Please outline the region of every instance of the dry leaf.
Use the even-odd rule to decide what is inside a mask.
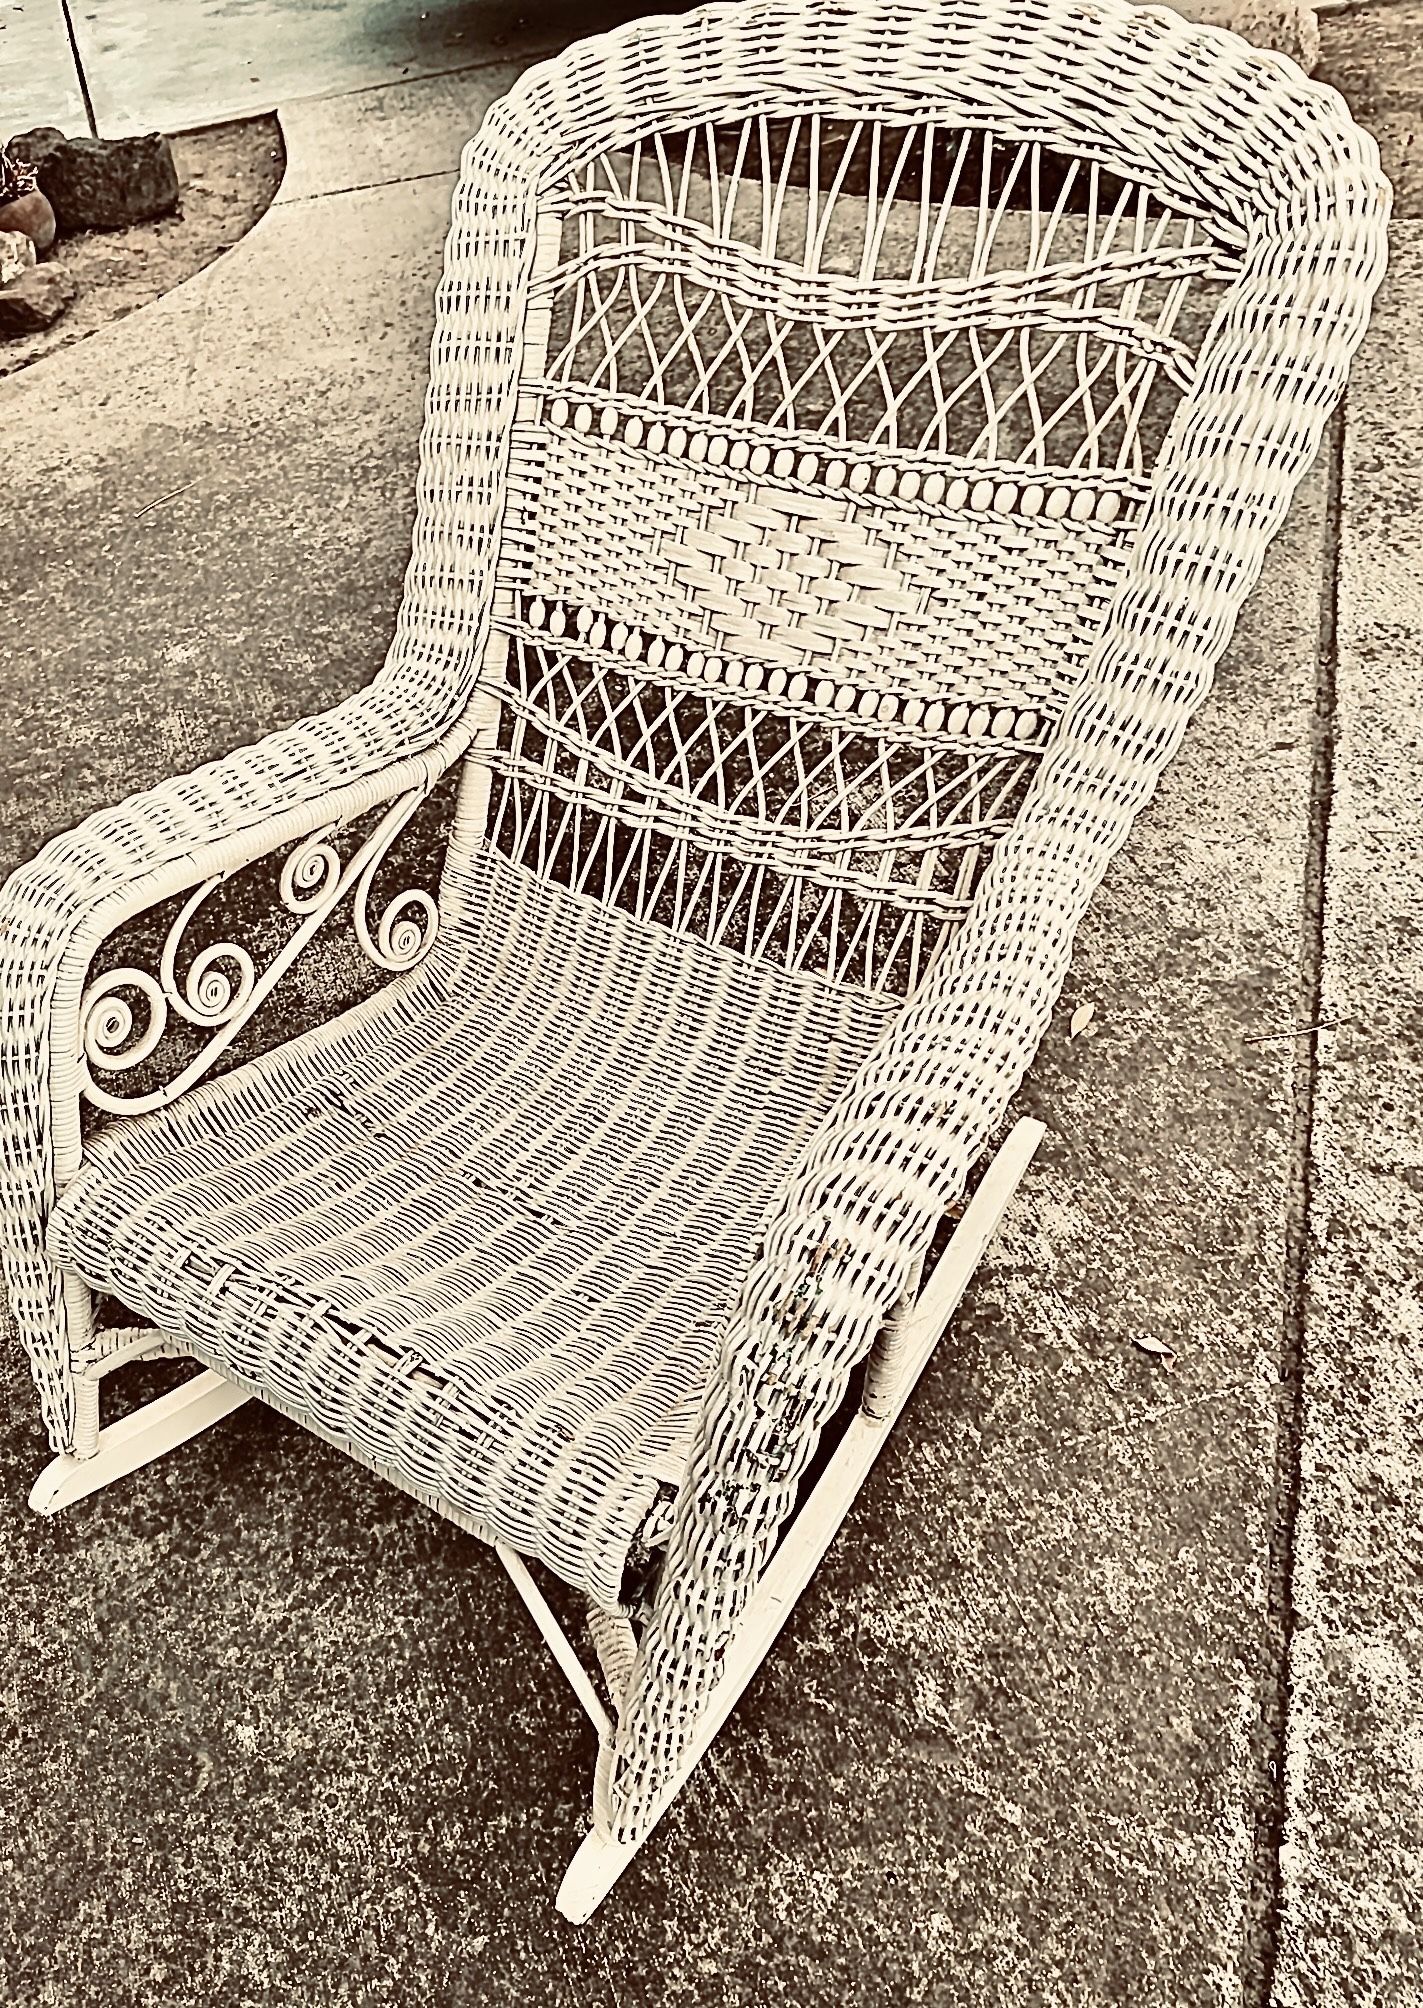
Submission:
[[[1169,1364],[1175,1360],[1176,1356],[1173,1349],[1157,1339],[1148,1336],[1134,1335],[1133,1342],[1140,1350]]]
[[[1081,1005],[1073,1012],[1069,1028],[1069,1038],[1075,1038],[1084,1031],[1093,1020],[1095,1013],[1095,1005],[1089,1002]]]

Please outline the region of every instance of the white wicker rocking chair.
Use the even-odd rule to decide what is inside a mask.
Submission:
[[[5,1271],[56,1455],[32,1501],[51,1512],[164,1451],[257,1394],[495,1544],[601,1733],[593,1826],[559,1895],[566,1915],[585,1918],[647,1835],[734,1704],[822,1554],[972,1272],[1040,1133],[1020,1123],[990,1164],[936,1267],[930,1243],[995,1136],[1047,1022],[1087,900],[1179,742],[1342,387],[1383,265],[1388,184],[1340,100],[1278,57],[1120,0],[755,0],[632,25],[526,74],[465,151],[439,296],[412,565],[384,672],[336,710],[91,818],[11,879],[3,897]],[[329,1023],[234,1068],[237,1041],[306,942],[342,909],[390,985]],[[439,895],[376,892],[396,838],[445,775],[459,791]],[[99,1379],[125,1360],[167,1350],[207,1370],[103,1430]],[[276,936],[196,940],[226,879],[267,859]],[[552,1616],[525,1557],[587,1595],[603,1692]],[[162,903],[156,973],[104,947]],[[853,1387],[853,1415],[809,1488],[810,1460]],[[96,1317],[100,1293],[143,1324]]]

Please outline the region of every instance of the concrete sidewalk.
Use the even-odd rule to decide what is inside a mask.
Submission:
[[[623,0],[373,0],[167,0],[105,0],[89,7],[57,0],[0,0],[0,137],[37,123],[53,123],[74,134],[91,129],[109,137],[157,129],[174,132],[272,110],[276,102],[337,95],[468,69],[471,65],[520,59],[616,24],[640,10]],[[679,0],[669,0],[658,11],[679,12]]]
[[[1420,1739],[1416,1320],[1402,1259],[1419,1224],[1417,1017],[1398,981],[1417,951],[1420,604],[1416,437],[1404,412],[1423,264],[1417,224],[1403,223],[1392,289],[1331,450],[1307,481],[1208,706],[1087,923],[1070,987],[1022,1103],[1054,1132],[1001,1240],[821,1575],[693,1785],[595,1922],[574,1934],[552,1913],[552,1890],[585,1822],[592,1740],[487,1552],[255,1404],[178,1455],[51,1523],[22,1504],[43,1452],[25,1368],[6,1346],[0,1480],[0,1995],[34,2008],[215,2008],[288,1999],[372,2004],[993,2004],[1066,2008],[1406,2003],[1423,1998],[1423,1964],[1408,1925]],[[161,302],[0,386],[1,493],[28,514],[27,576],[7,587],[10,714],[0,869],[97,804],[335,699],[378,667],[400,597],[435,275],[456,151],[513,68],[487,68],[284,109],[289,175],[278,202],[240,247]],[[1068,1041],[1067,1019],[1082,1000],[1097,1004],[1094,1036]],[[1171,1373],[1132,1344],[1146,1330],[1176,1349]],[[1295,1037],[1314,1008],[1340,1032]]]

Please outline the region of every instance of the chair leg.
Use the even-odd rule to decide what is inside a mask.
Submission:
[[[864,1406],[869,1415],[894,1420],[953,1316],[1002,1219],[1005,1212],[1047,1130],[1043,1122],[1024,1117],[1017,1122],[985,1170],[929,1280],[873,1352],[867,1371]]]
[[[48,1516],[137,1470],[212,1425],[250,1398],[247,1392],[209,1369],[98,1432],[93,1453],[84,1457],[58,1456],[42,1471],[28,1498],[31,1509]]]
[[[642,1836],[633,1844],[618,1843],[595,1830],[586,1836],[560,1886],[556,1907],[570,1922],[581,1923],[592,1914],[680,1791],[756,1673],[847,1514],[853,1500],[889,1434],[889,1423],[860,1414],[856,1416],[806,1501],[744,1610],[724,1656],[722,1675]]]
[[[743,1612],[724,1657],[722,1675],[670,1781],[638,1842],[620,1843],[595,1830],[584,1838],[560,1886],[556,1907],[570,1922],[583,1923],[597,1908],[683,1786],[759,1668],[842,1523],[973,1274],[1046,1129],[1041,1123],[1025,1118],[1016,1125],[983,1176],[939,1264],[900,1329],[892,1371],[873,1389],[867,1384],[865,1400],[790,1527]]]

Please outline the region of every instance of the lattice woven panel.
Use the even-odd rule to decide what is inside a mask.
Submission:
[[[1147,469],[1193,367],[1200,308],[1237,262],[1229,233],[1092,164],[938,125],[762,117],[665,134],[589,162],[546,192],[520,409],[511,444],[497,623],[509,643],[503,728],[484,756],[499,770],[490,830],[508,854],[577,888],[739,950],[874,987],[908,988],[970,903],[982,867],[1012,818],[1103,628],[1149,493]]]

